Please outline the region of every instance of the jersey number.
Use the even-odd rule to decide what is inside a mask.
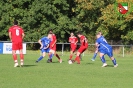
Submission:
[[[20,30],[16,29],[16,35],[19,36],[19,31]]]
[[[106,44],[107,43],[106,39],[103,38],[103,40]]]

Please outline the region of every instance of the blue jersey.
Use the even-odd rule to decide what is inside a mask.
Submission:
[[[100,44],[99,45],[98,49],[99,51],[102,50],[107,50],[108,51],[111,46],[107,43],[106,39],[102,36],[96,40],[96,43]]]
[[[50,43],[51,41],[48,37],[44,37],[40,39],[43,45],[43,48],[47,47]]]

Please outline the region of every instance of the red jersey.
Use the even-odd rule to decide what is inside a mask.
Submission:
[[[56,35],[54,34],[52,34],[52,36],[51,40],[50,45],[53,45],[55,43],[56,39]]]
[[[82,46],[88,46],[88,41],[86,37],[82,35],[80,38],[81,47]]]
[[[78,42],[78,38],[76,37],[69,37],[69,41],[71,45],[72,46],[73,46]]]
[[[23,29],[19,26],[15,25],[11,27],[10,27],[8,31],[9,32],[11,32],[11,36],[12,42],[22,42],[22,33],[24,33]]]

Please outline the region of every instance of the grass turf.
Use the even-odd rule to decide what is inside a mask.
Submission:
[[[114,68],[111,59],[110,61],[108,57],[105,57],[107,61],[108,65],[108,66],[104,68],[100,67],[102,66],[102,64],[99,58],[97,57],[95,62],[93,62],[89,59],[93,56],[93,54],[87,55],[84,56],[82,60],[80,65],[79,65],[75,63],[71,65],[69,65],[67,61],[69,57],[69,55],[65,55],[60,57],[63,59],[63,62],[60,64],[55,56],[54,55],[53,62],[54,63],[46,63],[46,61],[48,57],[44,58],[43,60],[38,63],[35,63],[35,62],[39,56],[39,53],[37,52],[32,53],[26,52],[29,54],[25,55],[24,67],[19,67],[15,68],[13,67],[14,63],[13,62],[12,55],[0,55],[0,88],[132,88],[133,86],[132,80],[133,70],[133,64],[132,66],[133,60],[132,61],[133,56],[131,55],[125,55],[125,57],[124,58],[118,55],[115,56],[117,61],[119,65],[117,68]]]

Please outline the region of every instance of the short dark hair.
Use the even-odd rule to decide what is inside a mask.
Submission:
[[[100,31],[96,32],[96,35],[102,35],[102,33],[103,32]]]
[[[14,25],[18,25],[18,21],[16,20],[14,20]]]
[[[80,31],[79,31],[75,34],[80,35],[83,33]]]
[[[47,32],[49,33],[53,33],[53,30],[51,29]]]
[[[73,33],[73,31],[70,31],[70,33]]]

